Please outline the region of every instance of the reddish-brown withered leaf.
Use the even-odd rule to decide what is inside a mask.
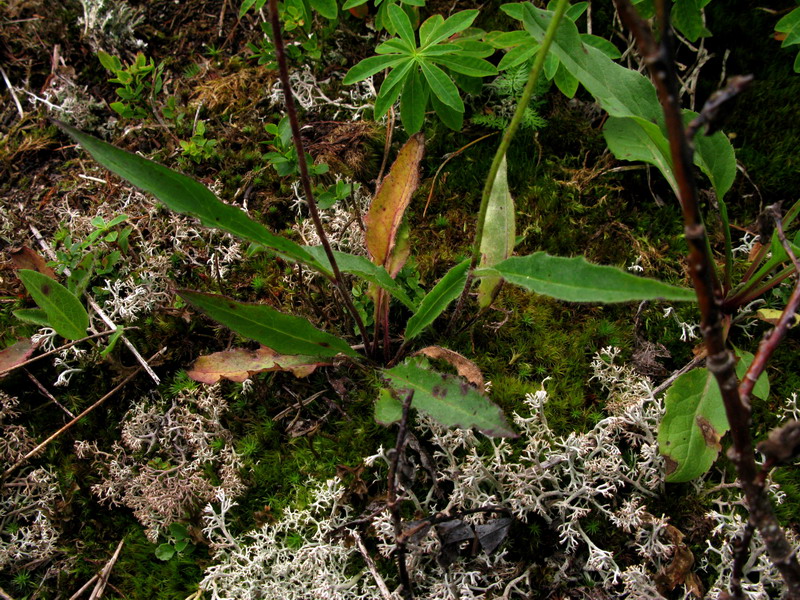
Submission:
[[[419,165],[424,153],[424,137],[420,132],[411,137],[401,149],[389,173],[382,182],[372,202],[366,218],[366,244],[370,257],[374,264],[387,266],[396,243],[396,238],[402,223],[404,213],[419,182]]]
[[[237,382],[241,382],[258,373],[269,371],[287,371],[298,377],[305,377],[311,374],[317,366],[328,365],[332,364],[329,358],[298,355],[282,355],[267,347],[262,346],[256,350],[251,350],[240,348],[215,353],[198,358],[191,369],[187,373],[190,378],[201,383],[213,384],[222,379],[226,379]]]
[[[4,372],[8,371],[14,368],[18,365],[26,361],[33,353],[37,346],[31,340],[26,338],[18,341],[0,352],[0,378],[4,377]]]
[[[23,247],[12,249],[9,253],[12,263],[16,269],[27,269],[36,271],[45,275],[53,279],[58,279],[57,275],[51,268],[47,266],[46,262],[43,257],[34,250],[24,245]]]

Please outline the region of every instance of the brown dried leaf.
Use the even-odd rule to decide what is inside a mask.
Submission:
[[[674,549],[673,557],[671,563],[663,568],[655,577],[656,583],[662,593],[674,590],[678,585],[686,584],[690,592],[702,597],[700,582],[691,570],[694,563],[693,553],[683,541],[684,535],[675,527],[668,524],[666,528],[666,534]]]
[[[390,259],[395,243],[397,234],[402,222],[404,213],[419,182],[419,167],[424,151],[424,137],[420,132],[411,137],[401,149],[389,173],[381,183],[366,218],[366,243],[369,254],[374,264],[385,266]]]
[[[18,341],[0,352],[0,373],[11,370],[28,359],[33,353],[37,346],[31,340],[26,338]],[[0,374],[0,378],[5,376],[5,374]]]
[[[458,374],[465,378],[471,383],[483,394],[485,388],[484,379],[480,370],[476,364],[457,352],[438,346],[429,346],[420,350],[413,354],[414,356],[421,354],[433,359],[443,360],[449,363],[456,368]]]
[[[718,451],[722,450],[720,445],[721,436],[720,435],[709,420],[702,416],[696,416],[696,423],[702,434],[706,444],[709,448],[713,448]]]
[[[23,247],[12,249],[9,253],[12,263],[15,269],[27,269],[36,271],[57,281],[58,278],[56,274],[51,268],[47,266],[46,262],[43,257],[39,255],[36,251],[24,245]]]
[[[256,350],[251,350],[240,348],[215,353],[198,358],[191,369],[187,373],[190,378],[201,383],[213,384],[222,379],[226,379],[237,382],[241,382],[258,373],[270,371],[288,371],[297,377],[305,377],[311,374],[317,366],[328,365],[332,364],[329,358],[298,355],[282,355],[267,347],[262,346]]]

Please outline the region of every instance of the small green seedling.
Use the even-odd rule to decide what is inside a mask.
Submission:
[[[167,537],[167,542],[160,544],[155,551],[155,555],[158,559],[167,562],[177,555],[187,555],[194,551],[194,546],[191,542],[191,538],[187,528],[183,524],[175,522],[169,526],[169,533]]]

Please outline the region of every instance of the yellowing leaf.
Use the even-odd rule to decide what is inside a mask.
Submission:
[[[190,378],[201,383],[212,384],[217,382],[221,379],[226,379],[237,382],[242,382],[254,375],[262,372],[275,371],[288,371],[297,377],[305,377],[309,375],[319,366],[333,364],[327,358],[299,355],[282,355],[266,346],[262,346],[256,350],[240,348],[215,353],[199,357],[187,374]]]
[[[366,243],[369,254],[375,265],[386,266],[392,255],[398,232],[402,223],[404,213],[419,182],[419,165],[424,152],[424,136],[420,133],[412,136],[401,149],[389,173],[382,182],[366,216]]]

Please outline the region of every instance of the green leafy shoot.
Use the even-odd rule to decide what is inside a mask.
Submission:
[[[465,108],[458,86],[461,76],[474,79],[497,74],[497,69],[484,58],[494,52],[489,44],[472,40],[461,40],[453,37],[468,28],[479,14],[477,10],[460,11],[445,20],[441,15],[434,15],[420,25],[417,38],[407,13],[397,5],[389,5],[388,13],[398,35],[382,43],[376,49],[377,55],[363,60],[352,68],[345,77],[344,84],[355,83],[387,69],[391,69],[382,84],[375,103],[375,118],[381,118],[400,97],[400,113],[402,124],[410,135],[421,129],[429,104],[448,127],[460,129]]]

